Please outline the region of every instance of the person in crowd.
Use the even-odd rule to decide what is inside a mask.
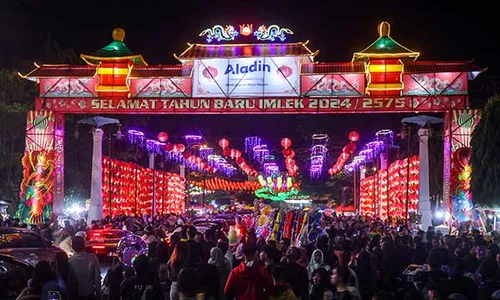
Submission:
[[[220,280],[220,284],[221,286],[220,291],[223,291],[228,277],[231,270],[231,267],[229,261],[225,257],[220,249],[216,247],[213,247],[210,251],[210,257],[208,261],[209,264],[216,266],[217,270]]]
[[[59,285],[57,278],[51,267],[49,262],[45,261],[41,261],[36,264],[34,271],[32,279],[28,283],[28,287],[25,288],[15,300],[26,300],[30,299],[37,300],[47,300],[56,296],[60,299],[62,299],[62,289]]]
[[[488,258],[483,261],[480,265],[478,269],[480,276],[480,283],[477,292],[477,299],[490,299],[494,291],[500,290],[500,270],[494,259]]]
[[[331,267],[327,264],[324,261],[324,255],[322,251],[323,250],[317,249],[313,251],[310,261],[307,267],[308,272],[309,280],[311,280],[314,271],[321,268],[326,270],[327,272],[331,271]]]
[[[203,235],[204,237],[203,252],[204,258],[209,259],[207,258],[211,257],[211,249],[217,246],[217,245],[215,242],[215,231],[212,229],[207,229],[204,233]]]
[[[285,271],[283,266],[279,265],[274,265],[271,272],[274,283],[274,290],[275,296],[271,295],[269,296],[269,300],[296,300],[297,298],[294,293],[290,283],[286,282],[286,277],[284,273]]]
[[[232,270],[234,265],[234,261],[235,259],[233,254],[230,250],[229,252],[229,246],[227,238],[219,238],[217,243],[217,247],[221,250],[227,260],[229,264],[230,270]]]
[[[173,252],[168,262],[168,276],[171,282],[170,293],[170,300],[179,300],[178,293],[178,278],[179,274],[183,268],[188,266],[188,255],[189,247],[187,242],[178,242],[175,247]]]
[[[99,261],[95,255],[85,251],[85,241],[83,237],[76,236],[72,238],[72,246],[74,254],[69,260],[69,269],[76,276],[78,283],[78,291],[77,295],[79,300],[92,300],[101,298],[101,281]]]
[[[335,295],[335,299],[342,300],[361,300],[361,296],[358,289],[348,283],[353,281],[349,279],[352,275],[347,265],[339,265],[337,268],[333,269],[331,277],[331,283],[336,289]]]
[[[118,257],[114,257],[113,259],[111,268],[108,271],[104,279],[104,284],[107,288],[108,292],[108,300],[120,300],[121,294],[121,285],[123,278],[124,265],[120,261]]]
[[[310,295],[309,300],[322,300],[325,298],[325,294],[329,294],[333,292],[333,287],[330,282],[330,272],[323,268],[317,268],[312,272],[311,277],[310,292],[309,290]]]
[[[121,285],[121,300],[141,300],[145,299],[152,300],[163,300],[164,298],[163,292],[158,280],[154,275],[152,277],[149,271],[149,261],[146,255],[140,255],[133,261],[133,268],[136,275],[123,281]]]
[[[297,262],[300,256],[300,253],[297,247],[292,246],[288,249],[285,258],[284,273],[286,277],[286,281],[292,285],[294,293],[298,299],[307,300],[309,295],[309,285],[308,274],[306,268],[298,264]]]
[[[202,262],[203,258],[203,252],[202,247],[200,243],[196,242],[195,238],[198,232],[196,228],[196,227],[192,226],[192,225],[187,228],[187,232],[188,239],[187,243],[188,247],[188,251],[187,264],[192,267],[201,262]]]
[[[269,295],[273,295],[273,281],[262,265],[257,263],[257,249],[255,245],[251,244],[245,244],[243,247],[244,261],[240,263],[240,265],[232,270],[227,281],[224,291],[225,296],[229,299],[244,300],[252,300],[267,299]]]
[[[183,268],[180,272],[178,276],[178,300],[195,300],[199,299],[202,295],[200,293],[201,290],[200,279],[197,269],[186,267],[188,268]]]
[[[64,229],[68,232],[70,236],[74,236],[76,232],[73,226],[71,225],[69,220],[65,220],[64,223]]]

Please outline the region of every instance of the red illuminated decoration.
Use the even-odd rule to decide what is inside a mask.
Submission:
[[[291,139],[287,138],[283,138],[281,141],[281,146],[286,149],[290,147],[292,144],[292,143]]]
[[[253,24],[245,24],[238,26],[240,27],[240,31],[239,31],[242,36],[249,36],[253,34]]]
[[[350,131],[348,135],[349,139],[351,142],[355,142],[359,140],[359,133],[355,131]]]
[[[211,79],[217,76],[218,74],[218,70],[215,68],[211,66],[209,66],[205,68],[202,73],[205,78],[210,79]]]
[[[137,55],[132,53],[123,42],[125,37],[125,31],[121,28],[115,28],[112,33],[113,41],[106,46],[90,55],[82,54],[81,56],[88,65],[97,66],[97,74],[99,78],[99,82],[96,88],[99,97],[128,97],[130,91],[129,84],[129,74],[134,64],[143,65],[147,65],[141,55]]]
[[[348,136],[351,141],[351,142],[346,145],[342,150],[342,152],[339,156],[336,162],[328,171],[328,173],[332,176],[333,176],[342,170],[345,164],[349,158],[353,153],[356,150],[357,146],[355,142],[359,139],[359,134],[355,131],[351,131]]]
[[[152,215],[153,193],[155,194],[156,212],[160,214],[165,213],[181,213],[184,211],[185,195],[185,179],[176,174],[155,170],[154,175],[151,169],[142,167],[132,163],[128,163],[104,157],[103,160],[102,192],[103,202],[103,211],[106,216],[110,214],[110,203],[112,216],[124,214],[129,215],[141,214],[146,213]],[[155,190],[153,191],[153,178],[155,181]]]
[[[165,132],[160,132],[158,135],[158,140],[161,142],[166,142],[168,139],[168,134]]]
[[[375,175],[367,177],[360,181],[360,215],[379,216],[384,220],[390,217],[404,219],[406,218],[406,207],[408,199],[408,213],[416,212],[418,208],[419,172],[419,156],[412,156],[409,160],[411,165],[407,165],[407,159],[394,161],[389,167],[389,172],[386,170],[379,170]]]
[[[223,138],[219,140],[219,145],[222,149],[226,149],[229,145],[229,141],[227,139]],[[228,154],[227,156],[229,156]]]
[[[282,75],[286,78],[291,76],[293,73],[293,69],[288,66],[287,66],[284,65],[279,68],[278,68],[277,72]]]
[[[223,179],[217,177],[215,178],[208,179],[203,182],[195,181],[190,181],[189,183],[196,186],[212,191],[220,190],[223,191],[239,191],[243,190],[253,192],[261,187],[257,181],[247,181],[241,182],[231,181]]]

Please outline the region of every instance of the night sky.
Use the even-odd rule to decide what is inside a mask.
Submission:
[[[0,12],[0,67],[10,67],[24,72],[31,71],[20,62],[35,61],[42,63],[52,63],[42,59],[47,39],[57,42],[62,49],[74,49],[76,53],[90,53],[111,42],[111,32],[114,27],[123,27],[126,31],[125,43],[133,52],[142,54],[149,64],[176,64],[173,54],[179,54],[187,47],[186,42],[205,42],[197,35],[201,30],[216,24],[231,24],[237,26],[242,23],[275,24],[290,28],[295,32],[292,41],[310,41],[311,51],[320,50],[317,60],[323,62],[341,62],[350,61],[353,52],[362,50],[377,38],[376,26],[383,20],[391,23],[391,36],[397,41],[413,50],[421,52],[420,60],[473,60],[481,67],[489,67],[488,72],[480,76],[496,76],[500,74],[500,64],[497,58],[500,44],[500,27],[496,11],[484,1],[470,1],[463,4],[457,1],[220,1],[110,1],[11,0],[2,2]],[[398,129],[403,115],[371,115],[291,116],[247,116],[243,117],[189,116],[156,116],[149,119],[146,125],[152,136],[162,130],[179,135],[198,130],[214,139],[222,135],[242,138],[248,134],[267,135],[274,140],[288,134],[297,137],[297,132],[325,132],[337,137],[339,143],[345,142],[345,136],[349,130],[356,129],[370,137],[377,129],[388,127]]]

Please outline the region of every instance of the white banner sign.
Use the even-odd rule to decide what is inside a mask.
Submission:
[[[197,60],[194,65],[193,82],[193,97],[253,97],[300,96],[299,57],[253,57],[251,58],[234,58]]]

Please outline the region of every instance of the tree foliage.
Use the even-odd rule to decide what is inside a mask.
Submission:
[[[483,206],[489,207],[498,206],[500,203],[500,95],[490,98],[482,111],[480,121],[472,134],[471,144],[472,148],[471,167],[472,165],[471,184],[471,191],[474,203]]]

